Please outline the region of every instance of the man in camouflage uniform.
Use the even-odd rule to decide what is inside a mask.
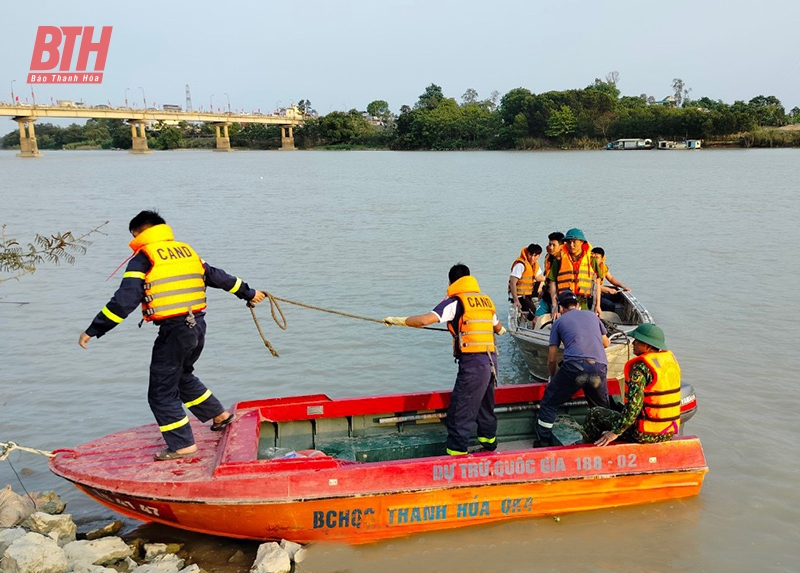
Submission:
[[[678,429],[676,423],[674,431],[659,433],[647,433],[638,430],[637,423],[643,414],[645,390],[653,380],[653,373],[644,362],[639,361],[634,363],[626,377],[626,389],[625,403],[621,412],[602,407],[591,408],[586,418],[583,427],[584,443],[593,443],[598,446],[605,446],[618,439],[625,442],[652,443],[670,441]],[[634,338],[634,353],[638,356],[647,352],[666,350],[663,331],[654,324],[639,325],[630,335]]]

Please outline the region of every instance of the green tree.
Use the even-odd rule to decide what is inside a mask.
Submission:
[[[759,126],[763,126],[778,127],[786,123],[786,115],[785,110],[778,98],[774,96],[766,96],[760,95],[751,99],[748,105],[754,115],[756,121]]]
[[[616,82],[612,83],[611,81],[604,81],[596,78],[593,84],[587,86],[586,90],[596,90],[606,94],[612,98],[616,101],[619,97],[620,91],[616,86]]]
[[[563,144],[567,136],[574,132],[578,123],[571,108],[563,104],[559,110],[553,110],[547,122],[547,128],[544,134],[550,137],[558,138]]]
[[[184,141],[182,132],[178,127],[172,126],[168,126],[159,131],[154,143],[155,147],[162,150],[172,150],[184,147]]]
[[[426,88],[424,93],[418,97],[418,101],[415,105],[415,109],[425,109],[430,110],[434,109],[438,106],[440,101],[444,99],[444,95],[441,87],[435,84],[432,84]]]
[[[367,105],[366,112],[372,116],[379,119],[384,127],[390,127],[393,123],[393,117],[388,104],[385,100],[376,100]]]
[[[462,104],[465,105],[478,102],[478,92],[472,88],[468,88],[462,96]]]

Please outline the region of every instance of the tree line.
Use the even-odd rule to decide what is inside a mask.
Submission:
[[[372,101],[365,110],[335,111],[323,116],[311,112],[309,100],[302,100],[301,112],[309,113],[303,126],[295,130],[296,146],[303,148],[382,148],[402,150],[583,148],[597,148],[614,139],[623,138],[724,140],[746,146],[800,146],[800,130],[775,132],[775,128],[800,122],[800,108],[796,107],[787,112],[777,97],[759,95],[748,101],[736,101],[732,104],[706,97],[690,98],[691,89],[679,78],[672,80],[673,95],[658,101],[652,95],[622,96],[617,86],[620,74],[611,71],[604,79],[597,78],[585,88],[536,94],[523,87],[513,89],[501,97],[498,91],[481,100],[474,89],[468,89],[458,100],[446,96],[439,85],[430,84],[412,106],[404,105],[394,115],[385,100]],[[131,147],[130,129],[122,120],[88,120],[85,126],[75,124],[62,128],[47,124],[36,124],[39,149],[73,148],[83,146],[127,149]],[[215,147],[214,128],[210,124],[181,124],[177,126],[156,125],[149,133],[149,146],[155,149]],[[257,149],[280,147],[280,129],[271,126],[233,123],[229,129],[232,146]],[[0,139],[0,149],[19,146],[19,135],[16,130]]]

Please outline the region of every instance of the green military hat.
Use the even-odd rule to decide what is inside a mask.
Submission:
[[[656,325],[651,323],[647,323],[638,326],[638,327],[628,334],[628,336],[661,350],[666,350],[665,337],[662,329]]]

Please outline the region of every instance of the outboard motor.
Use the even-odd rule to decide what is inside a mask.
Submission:
[[[682,382],[681,387],[680,426],[678,435],[683,436],[685,424],[693,417],[697,410],[697,401],[695,391],[692,385],[688,383]]]

